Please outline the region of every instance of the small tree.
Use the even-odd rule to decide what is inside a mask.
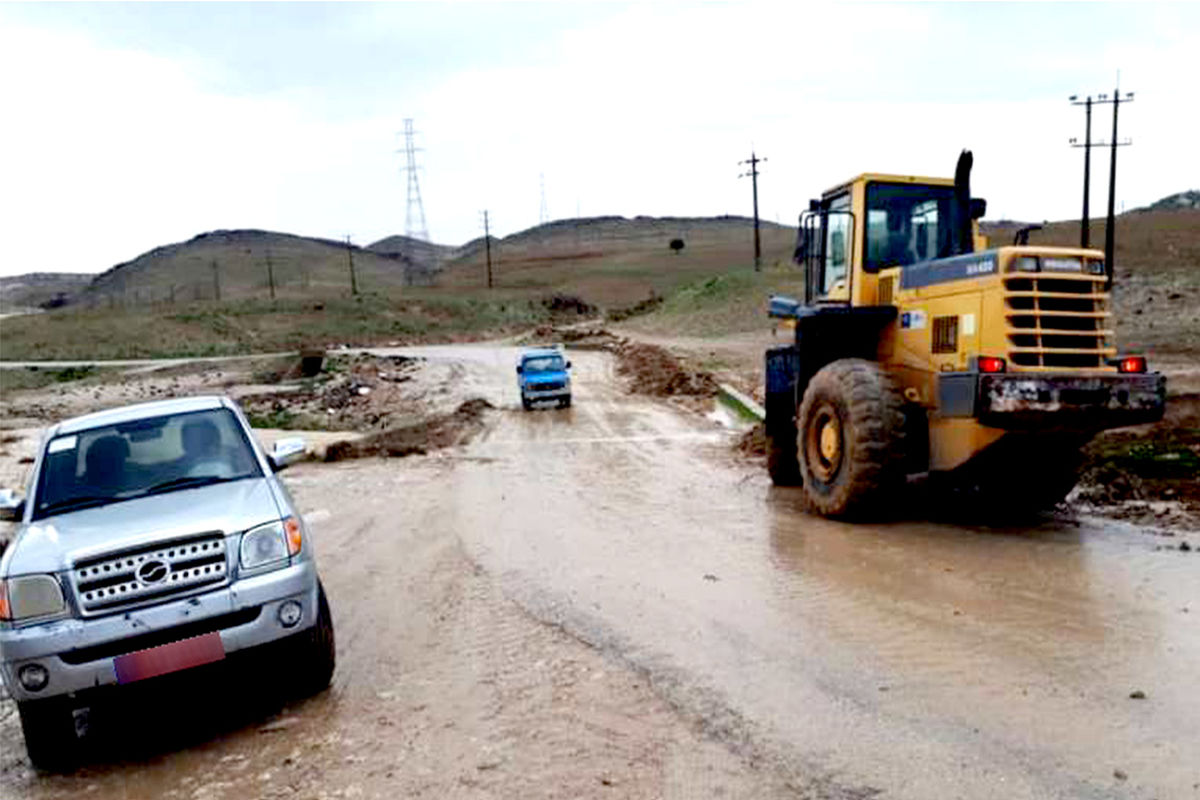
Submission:
[[[669,246],[676,256],[685,248],[685,241],[681,238],[675,238],[670,241]]]

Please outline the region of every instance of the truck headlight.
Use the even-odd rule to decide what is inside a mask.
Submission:
[[[1020,256],[1012,260],[1010,264],[1009,270],[1017,272],[1037,272],[1039,269],[1038,258],[1034,256]]]
[[[240,561],[243,569],[252,569],[287,560],[289,553],[284,520],[278,520],[249,530],[243,534],[240,549]]]
[[[61,586],[53,575],[27,575],[0,581],[0,620],[17,621],[47,617],[62,614],[67,610]]]

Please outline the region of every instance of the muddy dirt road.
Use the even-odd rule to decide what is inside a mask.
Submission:
[[[606,354],[574,352],[576,404],[569,410],[520,411],[510,350],[483,347],[404,350],[461,364],[459,378],[496,406],[484,433],[467,447],[421,458],[302,465],[286,474],[311,523],[337,627],[339,664],[332,691],[303,703],[233,715],[218,712],[199,732],[186,723],[99,751],[77,776],[37,777],[24,763],[12,704],[0,702],[0,797],[459,797],[1200,798],[1200,555],[1134,527],[1084,522],[1001,530],[904,521],[882,526],[848,526],[806,516],[793,492],[772,489],[763,474],[731,455],[731,436],[706,419],[621,392]]]

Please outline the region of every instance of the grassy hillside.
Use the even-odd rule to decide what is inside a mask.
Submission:
[[[7,277],[0,277],[0,313],[9,313],[36,309],[60,296],[71,296],[85,287],[95,277],[90,274],[68,273],[31,273],[22,275]]]
[[[457,340],[523,329],[551,319],[551,311],[541,303],[469,297],[416,286],[401,296],[371,294],[322,300],[246,300],[192,303],[184,307],[70,308],[50,313],[0,320],[0,359],[13,360],[210,356],[291,350],[306,346],[332,347],[344,344],[363,345],[389,342],[408,343]]]
[[[151,305],[185,305],[198,301],[257,299],[269,299],[272,278],[277,298],[312,298],[336,296],[350,291],[352,259],[359,291],[380,291],[402,286],[411,278],[408,259],[398,255],[387,256],[340,242],[255,230],[206,232],[186,242],[162,246],[98,275],[76,300],[90,307],[141,307]]]
[[[603,218],[558,221],[491,242],[494,284],[504,290],[536,294],[558,292],[576,295],[607,309],[631,305],[653,294],[666,295],[688,284],[734,269],[749,270],[753,264],[753,225],[750,219],[735,217],[711,218]],[[461,256],[446,263],[439,281],[441,286],[474,289],[487,285],[483,242],[481,238],[463,246]],[[789,262],[795,242],[795,229],[763,222],[760,231],[764,263]],[[676,253],[669,246],[673,239],[681,239],[685,247]]]

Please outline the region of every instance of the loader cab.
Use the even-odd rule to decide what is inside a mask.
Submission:
[[[985,245],[978,237],[976,220],[982,216],[986,206],[981,199],[963,201],[964,191],[952,179],[876,174],[863,174],[824,193],[819,200],[810,201],[810,209],[801,216],[795,259],[805,270],[805,305],[847,304],[852,306],[886,304],[887,298],[879,296],[878,277],[879,271],[973,251]]]

